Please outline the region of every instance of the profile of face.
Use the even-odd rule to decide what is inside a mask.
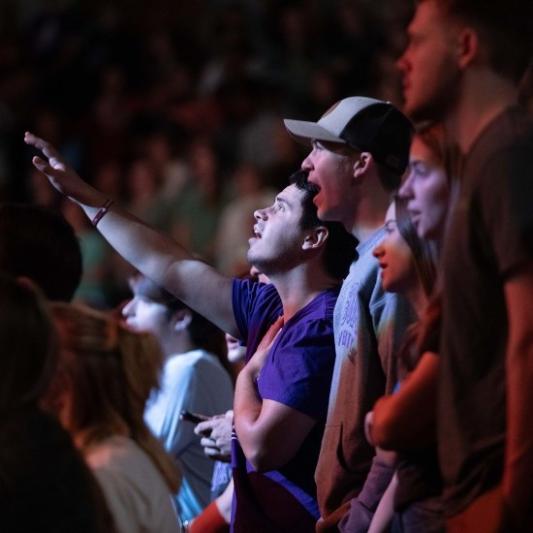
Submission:
[[[435,240],[440,240],[444,231],[449,202],[449,187],[444,169],[438,164],[434,155],[428,146],[423,142],[419,136],[415,136],[411,147],[409,171],[400,189],[398,194],[407,201],[407,209],[420,238]]]
[[[381,271],[381,277],[383,289],[388,292],[397,293],[406,293],[416,282],[416,272],[413,257],[410,249],[408,245],[401,235],[398,229],[396,219],[395,207],[393,202],[386,213],[385,224],[386,237],[374,248],[373,253],[379,263]]]
[[[308,172],[308,181],[318,187],[319,191],[314,198],[314,203],[317,208],[318,218],[327,221],[337,221],[343,223],[347,228],[353,226],[354,208],[355,203],[354,196],[357,192],[353,178],[354,168],[354,159],[345,153],[331,150],[329,145],[327,146],[320,142],[314,140],[312,149],[302,163],[301,168]]]
[[[168,311],[165,305],[142,296],[134,294],[133,298],[122,308],[122,313],[127,325],[135,331],[142,332],[150,332],[158,338],[161,338],[169,324],[168,315]]]
[[[408,44],[397,64],[402,76],[402,82],[404,102],[404,112],[414,120],[440,120],[445,116],[446,112],[453,103],[459,86],[458,81],[460,70],[457,62],[456,53],[458,46],[457,39],[457,29],[443,13],[436,0],[425,0],[417,5],[415,14],[407,30],[408,38]]]
[[[254,216],[256,221],[253,228],[253,235],[249,240],[248,261],[267,276],[293,266],[301,260],[306,232],[302,229],[300,223],[303,213],[302,202],[306,192],[298,188],[295,184],[291,184],[279,193],[271,206],[254,211]]]

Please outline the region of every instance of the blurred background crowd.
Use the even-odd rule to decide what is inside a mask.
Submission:
[[[301,154],[283,127],[281,117],[304,117],[314,121],[332,103],[349,94],[371,95],[401,105],[395,60],[402,51],[405,26],[411,14],[412,2],[357,0],[240,0],[162,0],[117,2],[78,0],[1,0],[0,5],[0,201],[24,201],[61,209],[80,237],[84,259],[84,278],[76,297],[101,309],[114,306],[130,293],[126,283],[130,270],[95,232],[74,204],[62,201],[46,182],[46,178],[32,169],[29,148],[22,143],[23,131],[30,130],[52,142],[82,176],[147,222],[179,239],[184,245],[231,276],[247,270],[245,257],[254,209],[267,205],[301,161]]]

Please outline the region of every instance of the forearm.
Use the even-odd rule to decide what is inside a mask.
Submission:
[[[339,523],[339,531],[352,533],[359,532],[366,532],[368,529],[375,511],[382,497],[390,483],[394,473],[395,467],[387,462],[382,462],[379,457],[374,457],[371,467],[364,484],[358,496],[352,499],[350,503],[350,507],[348,512]]]
[[[507,353],[507,366],[506,370],[507,382],[507,424],[505,465],[503,483],[503,496],[508,516],[515,526],[524,530],[529,530],[533,525],[533,513],[530,507],[533,500],[533,435],[531,429],[531,422],[533,415],[533,338],[510,346]]]
[[[396,474],[394,474],[386,490],[382,497],[374,514],[369,528],[368,533],[379,533],[387,531],[394,513],[394,502],[396,490],[398,483],[398,479]]]
[[[247,458],[255,467],[260,457],[261,445],[261,433],[257,427],[258,420],[261,413],[262,402],[257,393],[254,381],[254,376],[247,365],[239,374],[236,382],[234,402],[234,423],[239,442]]]
[[[160,285],[167,286],[169,282],[167,278],[173,264],[178,261],[185,261],[192,258],[190,253],[171,239],[155,231],[138,219],[121,208],[117,204],[113,204],[108,212],[99,222],[97,228],[102,235],[118,253],[138,270]],[[98,210],[83,204],[82,208],[91,220]],[[179,287],[173,279],[173,292],[179,291]]]
[[[419,449],[426,446],[434,440],[434,432],[438,370],[439,361],[436,355],[428,352],[424,354],[418,365],[402,384],[401,388],[396,394],[379,399],[374,406],[373,413],[372,439],[375,445],[384,449],[395,450],[406,450]]]

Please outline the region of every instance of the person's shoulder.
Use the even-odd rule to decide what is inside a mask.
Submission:
[[[88,447],[84,454],[87,462],[94,470],[119,470],[121,465],[129,459],[136,451],[131,440],[124,437],[112,436]]]
[[[212,380],[226,380],[226,378],[231,381],[228,373],[216,355],[201,349],[191,351],[191,366],[193,371],[200,377],[204,375],[209,376],[209,380],[212,384]]]
[[[504,111],[490,123],[475,141],[467,156],[467,178],[472,179],[477,173],[480,180],[491,179],[493,174],[501,172],[502,166],[507,166],[518,160],[526,160],[533,161],[533,121],[527,111],[519,106],[514,106]]]

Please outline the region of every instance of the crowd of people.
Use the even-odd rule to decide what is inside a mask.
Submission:
[[[210,97],[192,102],[182,95],[160,93],[155,78],[183,88],[188,76],[160,33],[150,41],[164,63],[152,64],[134,89],[147,91],[150,110],[199,126],[188,139],[186,163],[171,154],[187,127],[172,138],[152,113],[142,131],[122,129],[112,144],[109,129],[99,134],[98,119],[120,118],[133,105],[115,71],[107,80],[109,92],[95,108],[94,144],[67,145],[45,128],[25,132],[24,139],[45,203],[0,203],[0,338],[5,346],[0,501],[8,531],[68,531],[233,533],[526,532],[533,529],[533,434],[527,425],[533,414],[533,172],[533,121],[523,99],[531,82],[533,5],[525,0],[509,0],[505,7],[476,0],[419,0],[407,25],[406,44],[396,64],[401,76],[402,105],[392,103],[376,88],[362,85],[350,69],[336,73],[337,89],[312,102],[303,98],[298,74],[305,66],[296,52],[336,54],[333,46],[309,47],[312,26],[301,25],[303,15],[325,7],[278,6],[286,39],[287,110],[232,100],[238,68],[253,57],[263,75],[271,70],[259,31],[244,49],[242,16],[260,16],[246,3],[220,22],[218,38],[227,56],[203,69],[197,80]],[[144,148],[120,154],[128,163],[126,200],[117,181],[120,157],[99,162],[72,158],[80,150],[124,150],[129,133]],[[113,310],[102,311],[111,301],[96,279],[111,261],[131,295],[115,289]],[[226,189],[219,173],[223,153],[239,192],[222,217],[215,213]],[[343,30],[379,49],[380,41],[350,25],[350,5],[341,2],[333,18]],[[262,160],[263,138],[283,140],[286,159]],[[221,121],[213,95],[234,103],[239,125]],[[217,259],[215,251],[235,248],[237,254]],[[307,146],[305,158],[298,158],[297,144]],[[232,142],[241,154],[224,152]]]

